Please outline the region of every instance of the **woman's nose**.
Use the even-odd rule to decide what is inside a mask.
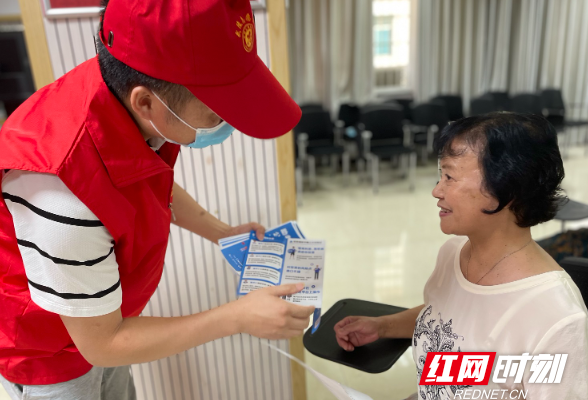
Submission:
[[[443,197],[443,193],[441,187],[440,182],[438,181],[432,192],[433,197],[434,197],[439,199]]]

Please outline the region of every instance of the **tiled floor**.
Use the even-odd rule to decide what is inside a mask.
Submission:
[[[418,167],[416,190],[409,193],[407,181],[393,179],[393,173],[383,167],[379,194],[374,196],[368,183],[357,184],[357,176],[349,187],[343,187],[340,177],[329,178],[327,171],[321,176],[317,191],[304,193],[303,203],[298,212],[298,220],[305,235],[310,238],[325,239],[327,243],[326,268],[323,307],[325,311],[337,301],[344,298],[355,298],[407,307],[412,307],[423,303],[422,291],[425,283],[434,266],[439,247],[449,238],[439,230],[438,208],[431,192],[437,180],[436,165],[431,161],[429,167]],[[318,358],[307,352],[306,359],[309,365],[324,374],[346,385],[369,395],[375,400],[390,400],[403,399],[416,391],[416,370],[410,350],[388,371],[374,376]],[[583,147],[574,147],[564,162],[566,175],[563,186],[570,198],[588,203],[588,158]],[[315,378],[307,373],[308,400],[335,399]],[[561,224],[554,220],[532,229],[533,238],[541,239],[559,232]],[[566,227],[588,226],[587,220],[579,223],[569,223]]]
[[[3,387],[0,387],[0,400],[11,400],[7,393],[5,391]]]
[[[438,212],[431,190],[437,179],[436,166],[432,163],[427,167],[418,167],[416,190],[409,193],[406,181],[394,179],[392,171],[382,170],[380,193],[374,196],[368,183],[359,184],[355,175],[350,185],[344,188],[339,177],[332,178],[323,173],[317,191],[304,193],[304,204],[299,210],[299,223],[307,237],[327,240],[327,262],[325,279],[324,310],[340,299],[350,297],[408,307],[422,304],[422,289],[434,266],[438,249],[447,238],[439,229]],[[375,400],[401,400],[415,391],[416,381],[415,365],[408,351],[388,372],[375,375],[364,373],[306,354],[307,363],[320,372],[370,396]],[[565,163],[566,175],[563,186],[571,198],[588,203],[588,157],[583,147],[574,147]],[[313,376],[307,375],[308,400],[326,400],[334,398]],[[552,221],[532,229],[534,238],[539,239],[560,232],[559,222]],[[571,229],[588,224],[584,222],[567,225]],[[0,387],[0,400],[9,400],[4,391]]]

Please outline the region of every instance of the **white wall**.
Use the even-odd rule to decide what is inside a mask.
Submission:
[[[0,0],[0,16],[11,15],[20,15],[20,9],[19,5],[18,0]]]
[[[261,340],[242,334],[216,341],[160,361],[133,366],[133,373],[140,400],[291,400],[292,393],[289,361],[260,344]],[[256,220],[269,228],[280,223],[280,206],[277,177],[276,144],[274,140],[257,140],[241,134],[235,134],[223,144],[201,150],[187,149],[182,151],[175,168],[177,182],[196,198],[199,203],[219,218],[232,226]],[[201,312],[235,299],[237,279],[223,259],[218,247],[195,235],[172,225],[165,270],[159,287],[142,315],[152,316],[177,316]],[[98,18],[71,18],[44,21],[54,75],[56,79],[96,53],[92,39],[98,24]],[[267,64],[269,60],[267,13],[259,9],[256,13],[258,54]],[[288,351],[288,341],[280,341],[273,343]]]

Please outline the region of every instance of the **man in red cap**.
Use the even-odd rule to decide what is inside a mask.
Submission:
[[[256,222],[232,228],[205,211],[184,190],[173,182],[173,168],[180,146],[199,148],[221,143],[236,130],[257,138],[273,138],[288,132],[300,119],[300,110],[256,55],[255,27],[249,0],[111,0],[104,11],[97,41],[98,56],[77,67],[52,84],[41,89],[12,114],[0,132],[0,168],[2,172],[2,198],[0,212],[0,380],[13,399],[133,399],[135,392],[128,365],[170,356],[218,338],[242,332],[269,339],[287,338],[302,334],[314,309],[288,303],[279,298],[300,291],[303,285],[289,285],[258,290],[234,302],[198,314],[172,318],[140,317],[141,313],[160,281],[169,232],[170,221],[216,243],[221,238],[255,229],[261,238],[265,229]]]

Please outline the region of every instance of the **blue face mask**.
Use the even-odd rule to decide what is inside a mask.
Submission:
[[[192,148],[203,148],[212,145],[219,144],[229,138],[235,129],[225,121],[223,121],[218,125],[212,128],[194,128],[182,119],[168,107],[166,103],[161,100],[157,94],[153,92],[155,96],[168,110],[171,113],[180,121],[188,127],[195,131],[195,140],[188,144],[181,144],[166,138],[150,120],[150,122],[154,129],[168,142]]]

